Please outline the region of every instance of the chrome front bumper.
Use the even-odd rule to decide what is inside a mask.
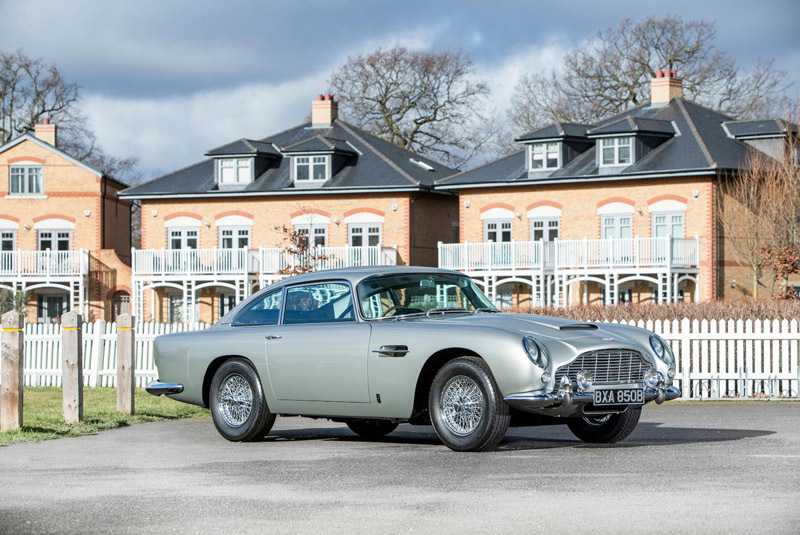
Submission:
[[[175,394],[182,393],[184,389],[183,385],[179,383],[165,383],[157,380],[150,383],[146,386],[146,391],[155,396],[159,396],[163,394]]]
[[[511,395],[503,399],[513,407],[521,410],[554,407],[568,407],[578,404],[588,404],[593,402],[594,397],[593,392],[573,392],[565,390],[560,390],[554,393],[536,394],[525,394]],[[673,400],[681,396],[681,390],[674,386],[660,387],[653,390],[645,389],[645,402],[655,401],[658,405],[666,401]]]

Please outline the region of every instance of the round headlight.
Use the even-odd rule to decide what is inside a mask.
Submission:
[[[577,384],[580,390],[587,390],[592,387],[593,379],[593,375],[591,371],[587,370],[582,370],[577,373],[576,380]]]
[[[542,368],[546,368],[548,364],[548,357],[544,351],[534,339],[525,337],[523,340],[523,346],[528,356],[533,363]]]
[[[654,334],[650,336],[650,343],[653,350],[658,358],[667,364],[671,366],[674,364],[675,360],[674,356],[670,347],[660,336]]]
[[[661,377],[657,371],[653,368],[649,368],[645,373],[643,379],[645,383],[648,387],[653,388],[657,387],[660,381],[661,381]]]
[[[649,340],[651,346],[655,353],[657,357],[663,360],[664,356],[664,348],[662,343],[660,339],[655,335],[651,335]]]

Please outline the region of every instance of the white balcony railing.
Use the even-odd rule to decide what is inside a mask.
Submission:
[[[154,250],[134,250],[132,255],[133,261],[133,275],[224,275],[245,274],[254,272],[254,258],[247,249],[166,249]]]
[[[622,238],[524,242],[439,244],[439,267],[464,271],[530,270],[577,269],[603,268],[614,269],[649,267],[698,267],[699,244],[697,239],[663,237],[659,238]]]
[[[82,250],[72,251],[27,251],[17,250],[0,252],[0,277],[9,278],[44,278],[85,276],[88,272],[88,253]]]
[[[464,271],[504,269],[552,269],[552,251],[549,246],[550,242],[539,241],[535,242],[523,242],[439,244],[439,267]]]
[[[396,248],[376,246],[369,246],[359,247],[345,246],[343,247],[317,247],[313,249],[309,256],[313,258],[312,264],[315,270],[343,268],[362,266],[397,265],[397,252]],[[261,248],[259,253],[260,263],[260,274],[274,274],[289,270],[299,263],[305,263],[309,260],[290,255],[280,248]]]
[[[257,249],[167,249],[133,250],[133,274],[140,276],[214,276],[258,274],[276,274],[287,270],[304,260],[288,254],[281,248],[263,248]],[[316,261],[314,266],[315,270],[360,266],[387,265],[397,265],[397,248],[373,246],[371,247],[320,247],[314,249],[314,256],[321,259]]]

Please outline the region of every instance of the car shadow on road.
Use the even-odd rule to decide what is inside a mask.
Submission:
[[[564,437],[535,437],[520,436],[519,431],[525,430],[525,434],[534,434],[536,428],[511,428],[498,449],[512,450],[535,449],[546,449],[562,447],[587,448],[628,448],[688,444],[723,442],[768,436],[777,432],[767,430],[667,427],[657,423],[640,422],[631,436],[620,442],[612,444],[595,444],[585,443],[574,437],[564,428],[569,435]],[[546,434],[553,434],[551,430]]]
[[[725,442],[773,435],[776,431],[744,429],[694,428],[666,427],[656,423],[640,422],[633,434],[622,442],[611,444],[591,444],[582,442],[576,438],[563,426],[510,428],[498,449],[502,451],[551,449],[558,448],[629,448],[702,443]],[[269,442],[294,441],[334,441],[371,443],[393,445],[442,445],[431,427],[418,427],[404,426],[388,436],[371,439],[363,438],[352,433],[348,428],[344,427],[328,427],[274,430],[262,440]]]

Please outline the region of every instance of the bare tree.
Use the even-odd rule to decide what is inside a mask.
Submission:
[[[290,228],[285,225],[273,227],[273,230],[282,235],[286,244],[282,250],[293,259],[292,263],[288,266],[280,270],[280,274],[297,275],[313,271],[318,267],[318,263],[327,259],[327,255],[324,254],[310,243],[308,234]]]
[[[649,100],[650,81],[660,69],[676,70],[684,82],[684,97],[739,118],[769,115],[778,111],[785,102],[785,92],[790,85],[786,72],[773,69],[773,60],[757,59],[751,72],[743,73],[729,55],[714,46],[716,31],[713,21],[686,21],[675,15],[660,18],[650,17],[638,23],[626,18],[618,27],[601,30],[584,44],[567,53],[562,67],[545,73],[524,75],[518,80],[509,117],[518,129],[528,131],[556,121],[593,123],[600,119],[622,112]]]
[[[461,166],[478,153],[483,145],[494,136],[494,124],[488,109],[488,87],[486,83],[474,79],[472,63],[468,55],[462,52],[415,52],[396,45],[390,49],[380,48],[368,54],[349,57],[345,64],[332,75],[329,82],[333,91],[340,97],[342,117],[359,127],[399,146],[433,158],[455,167]]]
[[[25,55],[21,50],[13,53],[0,53],[0,144],[5,143],[13,138],[32,131],[45,117],[59,126],[59,148],[77,159],[87,163],[108,175],[124,181],[133,182],[139,179],[135,171],[136,158],[120,158],[107,155],[97,146],[95,136],[89,125],[88,120],[79,107],[80,95],[79,86],[66,80],[56,66]]]
[[[760,150],[750,149],[739,173],[723,184],[718,200],[719,221],[724,234],[726,246],[730,246],[738,260],[749,267],[753,277],[753,296],[758,297],[758,283],[766,267],[772,271],[776,280],[781,280],[779,294],[786,294],[790,275],[800,269],[800,172],[797,162],[800,157],[800,142],[795,125],[784,122],[785,138],[781,140],[773,140],[769,154]]]
[[[764,248],[769,246],[773,227],[769,216],[771,199],[774,194],[769,181],[765,181],[761,169],[770,164],[770,158],[760,151],[752,150],[748,154],[743,170],[722,184],[717,199],[717,209],[719,216],[719,223],[723,232],[726,256],[729,249],[738,261],[749,268],[752,279],[752,297],[758,298],[760,280],[763,274],[767,259],[764,253]]]
[[[800,137],[796,130],[797,124],[784,123],[786,132],[786,142],[777,146],[772,158],[765,158],[757,162],[757,170],[763,182],[769,185],[764,189],[768,202],[766,214],[772,228],[769,243],[764,246],[762,252],[774,275],[774,279],[780,283],[777,293],[777,297],[795,296],[794,292],[790,290],[789,281],[791,275],[800,272],[800,196]]]

